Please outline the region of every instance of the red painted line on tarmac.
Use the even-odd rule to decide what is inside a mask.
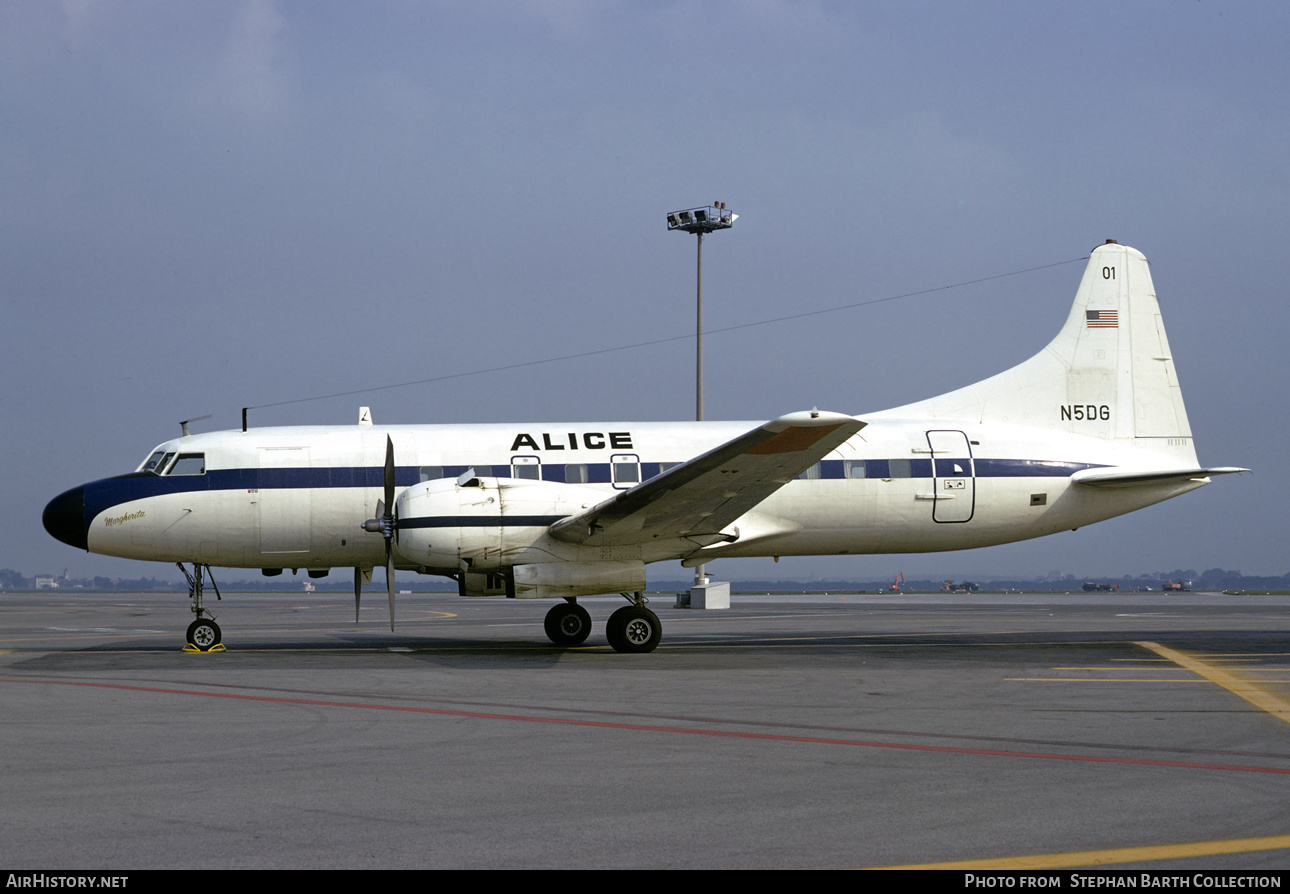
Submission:
[[[258,702],[371,710],[609,729],[755,740],[956,754],[1209,770],[1290,775],[1290,768],[1128,758],[926,745],[824,737],[817,737],[575,719],[369,703],[281,697],[78,681],[10,678],[0,678],[0,683],[70,686]]]

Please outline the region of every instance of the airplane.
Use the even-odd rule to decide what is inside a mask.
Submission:
[[[593,624],[578,597],[620,593],[629,601],[606,620],[606,638],[618,653],[651,652],[661,640],[662,626],[644,598],[647,564],[675,560],[690,568],[721,558],[928,552],[984,547],[1070,530],[1136,510],[1204,486],[1212,476],[1249,470],[1200,467],[1148,265],[1143,253],[1109,240],[1092,251],[1065,325],[1042,351],[1011,369],[958,390],[898,408],[855,415],[811,409],[762,423],[732,422],[375,425],[365,407],[356,426],[268,427],[184,435],[156,446],[134,472],[80,485],[54,498],[44,510],[43,525],[57,540],[97,554],[177,563],[189,581],[195,620],[188,630],[189,649],[222,649],[220,629],[203,603],[203,581],[212,567],[259,568],[267,575],[303,568],[316,578],[335,568],[353,568],[356,620],[362,586],[384,565],[393,631],[396,570],[453,578],[461,595],[559,600],[545,617],[545,633],[559,647],[585,643]]]

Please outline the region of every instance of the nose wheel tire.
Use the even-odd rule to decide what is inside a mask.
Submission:
[[[606,627],[606,634],[610,644],[616,651],[623,653],[651,653],[661,641],[661,624],[656,614],[647,608],[636,604],[618,609],[609,618]]]
[[[198,619],[189,626],[187,632],[187,641],[200,651],[209,651],[221,643],[221,632],[219,626],[211,619]]]
[[[544,626],[546,634],[553,643],[559,646],[575,646],[585,642],[591,631],[591,618],[586,609],[575,603],[561,603],[552,607],[545,617]]]

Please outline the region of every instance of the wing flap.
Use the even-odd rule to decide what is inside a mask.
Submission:
[[[563,542],[610,546],[645,542],[656,539],[691,537],[707,543],[730,539],[721,530],[860,431],[867,424],[850,415],[812,411],[782,416],[578,514],[551,525],[550,536]]]

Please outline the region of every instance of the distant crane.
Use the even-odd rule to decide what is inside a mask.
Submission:
[[[886,588],[888,591],[895,592],[901,592],[904,582],[903,570],[897,576],[893,583]]]

